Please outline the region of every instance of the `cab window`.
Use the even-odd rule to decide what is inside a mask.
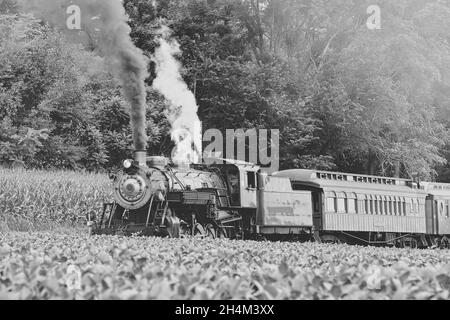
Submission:
[[[231,202],[232,206],[239,206],[240,204],[240,190],[239,171],[234,167],[228,167],[227,171],[226,172],[226,176],[228,181],[228,185],[231,196]]]
[[[255,189],[256,187],[256,173],[254,172],[247,172],[247,187],[250,188]]]

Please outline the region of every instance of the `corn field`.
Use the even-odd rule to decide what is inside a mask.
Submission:
[[[97,211],[101,210],[103,202],[112,200],[112,193],[107,175],[58,171],[53,172],[35,171],[28,171],[21,169],[8,169],[0,168],[0,231],[23,231],[46,230],[57,228],[64,226],[71,227],[79,226],[84,223],[86,214],[93,210]]]

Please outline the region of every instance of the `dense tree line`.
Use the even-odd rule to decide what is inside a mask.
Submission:
[[[377,1],[381,11],[381,29],[370,30],[367,26],[369,1],[351,0],[164,0],[154,6],[150,0],[123,0],[130,19],[133,40],[150,58],[155,49],[158,29],[162,24],[170,26],[184,53],[179,57],[184,67],[183,77],[197,98],[203,129],[258,128],[280,129],[281,167],[315,168],[397,176],[450,181],[450,1],[423,0]],[[0,163],[21,163],[30,167],[57,167],[94,170],[112,167],[131,153],[131,134],[126,103],[104,60],[91,44],[89,39],[81,43],[77,35],[63,35],[54,28],[20,12],[12,0],[0,0]],[[170,126],[165,117],[166,103],[151,87],[155,67],[150,64],[151,77],[147,80],[149,149],[151,153],[169,155],[172,147],[169,135]]]

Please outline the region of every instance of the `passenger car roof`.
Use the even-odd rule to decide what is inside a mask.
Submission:
[[[412,180],[396,178],[346,173],[315,170],[297,169],[291,169],[277,172],[273,174],[274,176],[285,177],[289,177],[293,184],[297,183],[303,185],[323,189],[326,191],[339,191],[361,193],[371,192],[381,194],[399,193],[404,195],[409,194],[424,193],[424,191],[417,188],[417,186]]]
[[[425,191],[430,194],[436,195],[443,196],[450,198],[450,183],[444,183],[428,182],[424,182],[420,184],[424,187]]]

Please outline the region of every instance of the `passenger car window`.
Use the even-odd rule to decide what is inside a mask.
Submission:
[[[347,210],[346,199],[342,198],[338,198],[337,203],[337,211],[340,212],[347,212]]]

